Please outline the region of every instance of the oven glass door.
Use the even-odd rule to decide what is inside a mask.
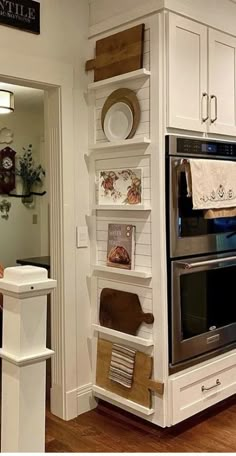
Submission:
[[[236,217],[209,219],[204,219],[204,211],[192,209],[192,198],[187,196],[187,187],[184,169],[180,166],[182,158],[170,157],[170,191],[169,196],[170,222],[171,234],[170,232],[171,257],[188,255],[192,255],[210,252],[227,251],[233,250],[236,246]]]
[[[236,270],[236,256],[228,257],[216,258],[188,261],[187,263],[183,261],[173,261],[172,319],[172,363],[182,361],[236,341],[236,315],[235,292]]]

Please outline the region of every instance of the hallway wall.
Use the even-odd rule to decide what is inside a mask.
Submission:
[[[35,208],[26,208],[19,198],[10,198],[5,195],[0,195],[0,203],[4,198],[11,203],[11,207],[8,221],[0,217],[0,262],[6,267],[15,265],[17,258],[23,258],[37,256],[41,254],[40,217],[40,207],[42,202],[39,197],[35,197]],[[11,144],[0,144],[0,150],[8,146],[12,148],[16,153],[16,165],[17,167],[18,157],[23,155],[23,147],[27,148],[29,144],[33,145],[32,150],[36,165],[40,163],[40,145],[41,139],[44,133],[44,122],[43,113],[21,112],[17,110],[13,113],[0,116],[0,128],[6,127],[12,130],[14,134],[13,140]],[[19,195],[22,191],[22,182],[20,178],[16,176],[16,188]],[[38,221],[37,224],[33,224],[33,215],[37,216]]]
[[[7,43],[7,48],[8,52],[12,52],[23,55],[30,55],[33,57],[51,58],[65,62],[71,63],[75,60],[79,53],[80,45],[81,40],[87,35],[87,28],[88,24],[87,13],[87,0],[55,0],[38,0],[41,6],[41,31],[40,35],[35,35],[31,33],[27,33],[13,28],[5,27],[1,25],[0,30],[0,43]]]

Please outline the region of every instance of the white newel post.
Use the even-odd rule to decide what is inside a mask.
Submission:
[[[30,266],[19,266],[5,269],[4,278],[0,280],[0,292],[4,294],[3,317],[3,342],[0,354],[2,361],[2,405],[1,428],[1,452],[45,452],[45,445],[46,359],[52,356],[54,352],[46,348],[46,330],[47,296],[56,286],[56,281],[48,278],[46,269]]]

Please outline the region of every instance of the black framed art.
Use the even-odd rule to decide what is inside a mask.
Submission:
[[[36,34],[40,34],[40,3],[36,1],[30,0],[11,0],[13,1],[5,0],[0,0],[0,26],[4,25],[17,28],[24,31],[30,32]]]

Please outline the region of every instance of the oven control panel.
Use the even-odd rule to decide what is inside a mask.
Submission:
[[[211,141],[199,140],[188,138],[182,138],[178,137],[180,138],[176,138],[176,152],[179,154],[190,154],[214,156],[226,156],[236,158],[236,143],[225,142]]]

